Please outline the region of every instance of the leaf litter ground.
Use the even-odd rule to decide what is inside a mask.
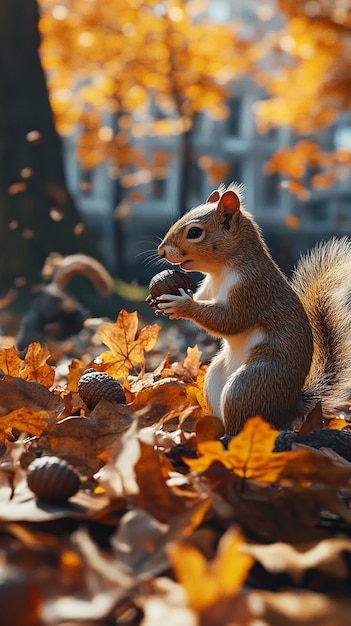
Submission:
[[[49,350],[38,343],[31,344],[23,361],[12,346],[0,350],[0,559],[0,621],[3,626],[70,626],[81,624],[88,626],[164,626],[227,626],[325,625],[349,625],[351,607],[350,592],[351,538],[350,489],[351,467],[349,456],[340,454],[332,443],[342,437],[345,450],[349,448],[349,423],[346,414],[339,413],[323,423],[318,408],[299,431],[289,433],[291,450],[279,448],[282,435],[254,415],[238,436],[227,441],[221,421],[209,414],[202,390],[206,366],[196,345],[176,362],[155,347],[162,336],[158,324],[141,327],[136,313],[121,312],[116,322],[105,322],[96,330],[101,341],[79,358],[73,358],[63,366],[51,364]],[[80,476],[80,491],[65,501],[40,500],[27,485],[28,467],[35,458],[54,455],[68,462]],[[78,394],[78,380],[88,367],[107,373],[124,384],[126,405],[103,399],[90,411]],[[327,434],[329,445],[324,445],[320,434]]]

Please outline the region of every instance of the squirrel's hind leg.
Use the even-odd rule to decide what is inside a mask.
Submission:
[[[277,367],[270,367],[266,362],[261,365],[248,366],[244,365],[227,379],[221,390],[221,413],[227,435],[235,436],[239,432],[250,417],[260,416],[278,429],[287,429],[296,416],[299,391],[296,389],[296,396],[286,395],[287,386],[277,375]]]

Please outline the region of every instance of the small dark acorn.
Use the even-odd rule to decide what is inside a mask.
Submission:
[[[156,298],[164,294],[179,295],[179,288],[183,288],[186,292],[191,289],[191,282],[188,274],[180,270],[167,269],[155,275],[151,280],[149,286],[149,295],[146,300],[152,308],[156,308],[157,306]]]
[[[81,398],[86,405],[92,411],[101,399],[103,399],[121,404],[126,404],[126,399],[123,387],[118,381],[111,376],[103,372],[98,372],[92,368],[88,368],[81,377],[78,383],[78,391]]]
[[[80,487],[80,479],[76,471],[64,460],[57,457],[44,456],[33,461],[27,468],[27,482],[30,489],[35,493],[37,497],[45,500],[56,501],[63,501],[68,499],[72,496],[77,493]]]

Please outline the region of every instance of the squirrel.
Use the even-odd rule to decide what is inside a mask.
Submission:
[[[97,292],[102,296],[107,296],[113,291],[113,280],[107,271],[100,262],[93,258],[84,254],[78,253],[63,257],[58,253],[51,253],[45,261],[42,271],[43,280],[51,282],[38,287],[29,309],[23,318],[17,339],[17,347],[20,352],[25,351],[30,343],[36,341],[46,341],[49,336],[57,340],[66,339],[72,335],[78,333],[83,327],[84,322],[89,316],[89,312],[74,298],[65,292],[66,285],[74,275],[82,275],[91,280]]]
[[[158,247],[158,255],[186,271],[200,271],[206,276],[194,294],[179,289],[180,295],[163,294],[157,298],[157,310],[172,319],[185,318],[194,322],[213,336],[222,340],[222,345],[205,371],[205,396],[210,410],[223,420],[227,435],[237,435],[248,418],[259,415],[278,429],[283,430],[297,417],[306,416],[320,400],[325,414],[349,399],[351,385],[351,240],[346,237],[319,244],[299,261],[291,281],[287,279],[271,256],[253,216],[242,207],[242,187],[233,183],[227,188],[221,186],[210,195],[206,203],[189,211],[171,227]]]

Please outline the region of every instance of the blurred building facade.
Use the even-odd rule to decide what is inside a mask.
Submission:
[[[216,121],[202,114],[190,136],[192,157],[185,197],[186,210],[205,201],[214,186],[202,164],[204,158],[227,163],[228,170],[221,181],[225,184],[235,181],[245,186],[245,207],[254,214],[277,261],[286,272],[290,270],[300,252],[307,250],[316,240],[351,233],[351,188],[349,180],[340,180],[331,188],[311,191],[309,199],[304,202],[299,201],[282,186],[279,176],[265,174],[264,164],[278,148],[292,146],[297,140],[287,128],[278,128],[265,135],[257,133],[254,117],[254,103],[265,95],[247,78],[235,84],[232,95],[228,101],[229,115],[224,121]],[[91,172],[84,171],[75,156],[73,138],[66,140],[66,164],[68,184],[87,224],[94,234],[107,267],[124,280],[147,282],[157,266],[145,262],[149,251],[156,249],[158,240],[180,214],[179,189],[182,179],[182,143],[180,137],[148,137],[139,140],[146,155],[161,150],[169,155],[167,173],[164,178],[146,181],[137,188],[139,199],[135,202],[124,200],[117,182],[109,177],[107,164],[102,165]],[[209,7],[210,19],[221,21],[239,17],[251,29],[257,16],[259,0],[213,0]],[[342,116],[332,128],[314,137],[325,150],[340,148],[351,149],[351,116]],[[299,230],[293,232],[285,221],[288,215],[295,215],[301,224]]]

